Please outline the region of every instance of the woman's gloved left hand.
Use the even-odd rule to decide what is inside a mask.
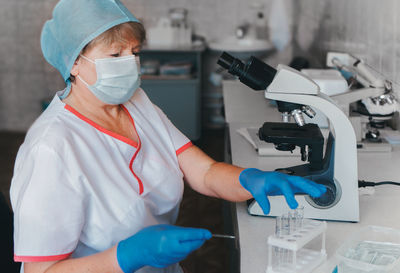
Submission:
[[[251,193],[266,215],[270,212],[270,204],[267,196],[284,195],[287,202],[290,208],[295,209],[298,205],[298,204],[294,197],[294,193],[305,193],[310,195],[313,197],[319,197],[326,192],[326,187],[304,178],[303,177],[287,175],[279,172],[270,172],[258,170],[259,169],[250,168],[244,170],[240,173],[239,180],[242,186]]]
[[[211,232],[205,229],[181,227],[163,224],[165,225],[157,225],[146,227],[130,237],[118,243],[117,248],[117,257],[118,263],[123,272],[128,273],[132,273],[145,266],[163,268],[181,261],[193,251],[202,246],[204,242],[212,237]]]

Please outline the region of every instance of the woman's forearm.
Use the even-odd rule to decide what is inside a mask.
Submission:
[[[239,175],[243,168],[220,162],[217,162],[211,158],[198,148],[196,146],[192,146],[178,156],[179,163],[185,177],[186,182],[195,190],[200,193],[209,196],[216,197],[231,201],[243,201],[251,198],[251,194],[245,189],[241,185],[239,181]]]
[[[80,258],[73,258],[60,261],[56,262],[40,262],[24,263],[24,272],[27,273],[78,273],[86,272],[107,273],[123,273],[118,264],[116,256],[116,246],[107,250],[88,256]]]
[[[239,181],[239,176],[243,168],[228,164],[220,162],[214,162],[209,169],[204,177],[204,182],[207,188],[209,188],[218,197],[226,200],[238,202],[247,200],[252,198],[251,194],[244,188],[241,185]]]

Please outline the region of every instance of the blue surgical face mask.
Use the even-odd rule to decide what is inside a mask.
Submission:
[[[107,104],[111,104],[115,105],[127,102],[133,95],[140,85],[140,65],[139,58],[133,55],[121,57],[100,59],[96,59],[93,61],[81,54],[81,57],[90,62],[94,63],[96,67],[97,77],[97,81],[91,86],[78,75],[78,77],[99,100]]]

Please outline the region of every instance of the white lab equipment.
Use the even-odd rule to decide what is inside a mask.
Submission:
[[[268,142],[274,143],[277,150],[292,150],[298,145],[301,149],[302,160],[310,162],[302,165],[281,168],[276,170],[285,173],[302,176],[324,185],[327,187],[327,192],[319,198],[313,198],[307,195],[296,195],[296,199],[300,206],[304,206],[304,216],[307,218],[359,222],[358,186],[356,138],[353,127],[346,115],[332,99],[326,95],[321,93],[318,85],[307,76],[296,70],[284,65],[278,65],[277,70],[253,57],[245,64],[227,53],[223,53],[219,61],[220,65],[225,68],[232,74],[238,76],[240,81],[253,89],[265,91],[265,98],[277,101],[279,111],[287,115],[290,108],[290,113],[295,119],[297,124],[284,122],[280,123],[265,122],[259,132],[260,138]],[[304,124],[303,113],[312,116],[314,107],[322,110],[330,122],[329,133],[325,143],[325,138],[316,124]],[[283,214],[288,207],[283,196],[269,196],[271,210],[268,216],[278,216]],[[248,210],[251,215],[265,216],[256,201],[249,202]],[[325,147],[325,153],[323,156],[323,147]]]
[[[213,51],[223,51],[234,52],[241,55],[241,58],[245,59],[250,57],[250,55],[262,56],[266,56],[272,52],[274,48],[273,44],[270,42],[269,37],[268,25],[264,18],[264,12],[263,14],[264,5],[260,2],[250,3],[250,9],[252,14],[250,20],[239,23],[239,25],[235,27],[232,33],[218,38],[209,42],[208,47]]]
[[[366,272],[371,273],[392,273],[399,272],[400,268],[400,230],[378,226],[366,226],[352,235],[340,246],[335,255],[338,261],[338,272],[355,273],[362,273]]]
[[[347,53],[329,52],[327,56],[327,66],[336,68],[351,74],[354,79],[363,86],[363,88],[351,89],[347,92],[330,96],[339,106],[349,118],[354,128],[359,148],[358,152],[391,152],[392,146],[380,136],[379,129],[383,128],[385,121],[392,119],[394,113],[398,111],[399,107],[396,99],[393,94],[392,83],[380,75],[373,71],[374,70],[361,60]]]
[[[185,47],[190,47],[192,44],[192,30],[190,25],[188,21],[188,10],[184,8],[173,8],[169,10],[169,16],[171,20],[171,25],[174,31],[174,37],[173,37],[176,46]]]
[[[347,82],[340,72],[336,70],[332,69],[302,69],[301,72],[310,77],[320,88],[320,92],[330,96],[341,94],[347,92],[349,88]],[[315,118],[311,118],[305,115],[305,121],[308,123],[314,123],[318,124],[320,128],[328,128],[329,126],[328,120],[321,110],[317,108],[312,109],[316,112]]]
[[[162,17],[158,19],[156,23],[152,26],[148,27],[147,32],[147,39],[148,47],[152,48],[179,47],[192,47],[192,28],[187,18],[188,11],[183,8],[174,8],[169,10],[169,17]]]
[[[171,47],[174,43],[174,30],[171,25],[171,21],[170,19],[165,17],[160,17],[154,26],[148,27],[147,32],[147,43],[150,48],[165,47]]]
[[[313,271],[319,265],[326,260],[327,256],[325,246],[327,223],[323,221],[304,219],[302,213],[298,213],[303,209],[301,208],[276,217],[276,225],[275,234],[268,237],[268,265],[266,273],[308,273]],[[316,240],[320,240],[321,246],[319,250],[315,249],[314,245]]]

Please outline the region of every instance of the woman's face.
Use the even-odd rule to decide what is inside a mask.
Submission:
[[[112,58],[120,57],[139,54],[141,48],[141,44],[136,40],[132,40],[124,44],[120,43],[115,43],[110,46],[106,46],[101,44],[94,46],[87,50],[85,52],[83,55],[93,61],[97,59]],[[71,74],[76,77],[78,75],[86,81],[89,85],[93,85],[97,81],[97,77],[95,64],[83,58],[79,57],[71,70]],[[81,84],[80,80],[77,84]]]

